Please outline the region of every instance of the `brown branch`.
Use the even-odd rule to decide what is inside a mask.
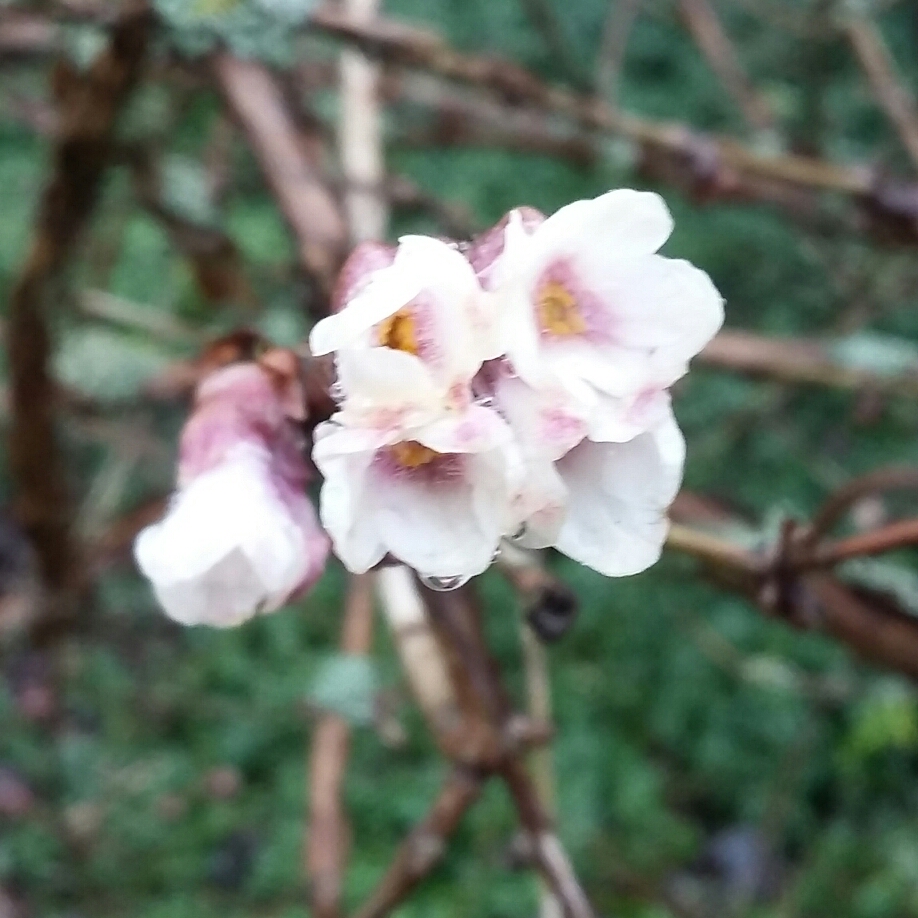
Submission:
[[[903,548],[918,545],[918,520],[910,519],[895,522],[871,531],[835,541],[818,547],[807,564],[808,567],[829,567],[854,558],[872,556]]]
[[[896,70],[896,64],[877,25],[866,17],[852,14],[844,19],[843,28],[878,103],[893,124],[915,168],[918,169],[918,107]]]
[[[725,537],[689,526],[696,502],[683,500],[681,494],[675,510],[681,525],[674,525],[666,547],[686,553],[705,562],[714,579],[745,595],[769,616],[777,617],[799,628],[820,631],[838,640],[863,658],[918,679],[918,619],[876,596],[846,585],[829,573],[805,571],[814,555],[800,551],[800,543],[793,539],[794,531],[789,527],[776,553],[754,552],[737,546]],[[895,544],[886,547],[898,547],[915,533],[899,530]],[[729,519],[720,525],[738,526],[743,524]],[[869,543],[858,546],[871,552],[874,545]],[[853,555],[844,550],[845,560]]]
[[[514,758],[509,760],[502,770],[502,776],[512,797],[531,846],[531,855],[540,874],[559,903],[566,918],[594,918],[594,912],[582,888],[564,849],[552,829],[551,823],[540,800],[534,784],[520,761]]]
[[[413,693],[424,715],[428,726],[442,752],[448,757],[457,757],[462,740],[460,733],[463,721],[442,650],[431,629],[428,615],[412,572],[401,564],[382,567],[377,573],[377,591],[382,611],[388,621],[398,653]]]
[[[132,169],[137,198],[147,211],[162,224],[176,250],[187,259],[203,297],[211,303],[235,303],[254,310],[257,305],[257,297],[243,265],[241,253],[232,238],[219,228],[194,222],[167,205],[162,193],[161,178],[156,163],[146,150],[130,150],[128,159]]]
[[[571,45],[563,23],[554,5],[552,0],[520,0],[522,8],[533,27],[540,35],[553,61],[563,69],[568,81],[575,85],[585,86],[587,81],[580,57]]]
[[[384,199],[379,190],[385,176],[379,104],[379,67],[358,51],[346,50],[340,56],[340,89],[341,111],[339,122],[339,144],[343,177],[347,185],[344,201],[352,243],[384,239],[388,218]],[[357,21],[371,22],[378,10],[379,0],[343,0],[343,9]]]
[[[455,832],[463,816],[479,797],[485,776],[478,771],[455,765],[446,780],[428,814],[413,830],[400,846],[390,867],[369,900],[354,913],[354,918],[384,918],[411,893],[442,859],[449,839]]]
[[[756,90],[743,68],[731,39],[725,30],[710,0],[679,0],[679,7],[683,18],[696,43],[713,71],[736,104],[749,126],[757,131],[770,132],[776,128],[774,117],[766,101]]]
[[[663,123],[617,111],[596,98],[546,84],[524,68],[504,59],[461,54],[442,42],[436,34],[381,19],[362,25],[333,9],[323,6],[310,17],[312,29],[355,45],[392,66],[422,70],[493,93],[509,105],[532,107],[569,120],[583,129],[619,135],[639,147],[643,171],[658,180],[677,182],[702,200],[729,199],[759,201],[780,206],[794,216],[811,215],[818,201],[811,196],[818,192],[834,192],[854,203],[859,223],[882,238],[918,245],[918,186],[895,182],[879,183],[872,167],[843,165],[806,156],[772,154],[752,149],[730,138],[703,134],[677,123]]]
[[[350,831],[342,800],[342,789],[350,745],[350,726],[344,717],[335,713],[327,713],[322,717],[315,730],[309,763],[309,830],[305,852],[305,868],[310,888],[310,907],[315,918],[338,918],[341,914],[341,895],[350,839]],[[373,610],[372,599],[372,575],[352,576],[347,594],[342,630],[341,649],[344,654],[363,656],[368,655],[372,641]]]
[[[304,142],[289,114],[281,89],[268,69],[258,62],[238,58],[222,51],[212,58],[213,72],[230,108],[247,136],[264,175],[294,236],[302,265],[316,280],[326,295],[331,289],[347,248],[346,226],[340,207],[323,179],[320,164],[311,156],[312,148]]]
[[[618,107],[619,84],[629,37],[639,14],[642,0],[613,0],[603,28],[601,44],[599,52],[595,84],[597,94],[614,108]]]
[[[833,354],[830,342],[794,338],[772,338],[745,331],[729,329],[720,332],[696,358],[699,364],[793,384],[810,384],[850,390],[866,390],[910,396],[918,395],[918,364],[910,371],[887,374],[844,363]]]
[[[96,204],[102,177],[112,158],[112,138],[116,120],[140,73],[150,28],[150,18],[144,7],[128,6],[110,35],[109,45],[83,75],[61,60],[55,80],[60,110],[59,130],[54,144],[52,176],[40,204],[29,252],[9,298],[7,338],[11,392],[9,451],[16,512],[35,550],[45,591],[44,610],[37,624],[36,640],[48,640],[73,618],[83,578],[71,530],[71,507],[65,484],[66,466],[55,437],[54,406],[55,387],[50,366],[52,343],[48,326],[49,312],[60,295],[65,273],[79,239]]]
[[[821,538],[833,529],[844,517],[853,505],[864,497],[880,492],[899,490],[918,490],[918,468],[909,466],[891,466],[875,470],[852,480],[833,493],[818,511],[800,539],[801,545],[808,548],[814,548]]]

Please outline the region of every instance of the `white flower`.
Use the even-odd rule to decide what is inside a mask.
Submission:
[[[706,274],[685,261],[655,255],[672,230],[672,220],[662,199],[655,194],[623,189],[564,207],[541,223],[512,212],[506,226],[503,249],[496,251],[492,262],[477,258],[479,272],[499,302],[502,349],[522,379],[537,387],[558,382],[591,411],[591,438],[625,442],[663,419],[668,408],[667,388],[686,372],[688,362],[713,336],[723,322],[722,299]]]
[[[163,520],[143,530],[135,542],[135,557],[168,615],[184,624],[236,625],[260,612],[271,611],[311,587],[324,570],[329,544],[304,489],[310,476],[290,417],[302,414],[302,398],[294,355],[275,349],[264,354],[261,365],[254,363],[235,364],[211,374],[198,386],[195,407],[182,432],[177,490]]]
[[[305,495],[284,491],[272,474],[272,457],[266,447],[244,441],[234,446],[218,464],[194,478],[176,493],[164,519],[142,531],[135,542],[135,555],[140,569],[150,580],[159,601],[169,616],[186,625],[207,624],[222,627],[235,626],[258,613],[272,611],[285,603],[294,593],[311,585],[323,570],[328,541],[319,528],[311,505]]]
[[[625,443],[582,441],[556,463],[556,467],[567,489],[567,510],[556,545],[561,552],[607,576],[625,576],[643,571],[658,560],[668,529],[666,513],[680,486],[685,455],[685,442],[671,413],[659,426]]]
[[[314,355],[358,349],[385,348],[412,355],[422,366],[431,384],[445,397],[462,402],[465,389],[484,359],[495,355],[495,336],[487,299],[468,261],[452,246],[436,239],[420,236],[403,236],[391,266],[379,268],[371,264],[366,281],[360,284],[360,263],[364,261],[363,249],[356,253],[357,267],[346,265],[344,269],[349,279],[348,289],[354,291],[339,311],[318,322],[310,334],[310,349]]]
[[[487,568],[511,522],[513,495],[517,489],[520,464],[509,427],[495,411],[473,402],[448,410],[434,398],[421,409],[414,389],[423,368],[410,355],[380,347],[363,352],[341,352],[338,363],[348,394],[341,412],[316,429],[313,457],[324,477],[319,512],[339,557],[352,572],[364,572],[390,554],[428,577],[467,579]]]

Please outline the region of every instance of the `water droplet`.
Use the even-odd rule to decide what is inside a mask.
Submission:
[[[441,592],[451,591],[459,588],[469,581],[470,577],[462,575],[448,576],[441,576],[421,575],[420,579],[425,586],[434,591]]]
[[[509,536],[509,541],[513,543],[518,543],[524,540],[528,533],[528,526],[524,521],[514,533]]]
[[[475,404],[481,407],[489,409],[494,407],[495,403],[495,400],[493,396],[481,396],[475,399]]]
[[[329,394],[333,401],[339,403],[343,401],[345,397],[345,392],[344,387],[340,382],[336,381],[329,387]]]

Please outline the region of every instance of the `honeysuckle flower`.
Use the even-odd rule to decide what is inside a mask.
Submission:
[[[390,265],[379,267],[384,260],[379,247],[359,248],[345,266],[341,309],[317,323],[310,335],[310,349],[316,357],[332,352],[385,348],[413,356],[430,380],[425,389],[434,387],[452,404],[462,404],[467,398],[467,385],[485,359],[495,356],[497,346],[489,303],[468,261],[454,246],[440,240],[421,236],[403,236]],[[342,382],[344,399],[348,397],[346,382]]]
[[[680,486],[685,456],[685,442],[671,412],[658,426],[624,443],[583,440],[560,459],[555,466],[567,490],[566,513],[555,545],[559,551],[607,576],[624,576],[641,572],[658,560],[668,530],[667,511]]]
[[[390,554],[427,577],[459,582],[488,568],[503,535],[515,524],[513,498],[518,490],[522,467],[509,425],[493,409],[473,402],[446,411],[433,391],[424,405],[415,390],[424,387],[423,368],[409,354],[377,347],[364,352],[339,353],[339,371],[348,394],[341,411],[316,429],[313,459],[325,478],[320,499],[320,515],[339,557],[352,572],[365,572]]]
[[[305,491],[309,474],[290,415],[296,409],[288,381],[283,385],[267,367],[249,363],[230,366],[207,377],[199,387],[195,408],[182,433],[177,489],[163,520],[141,531],[134,546],[138,566],[152,583],[157,599],[169,616],[184,624],[237,625],[256,614],[271,611],[310,588],[323,571],[329,545]]]
[[[503,352],[521,378],[535,387],[560,384],[591,411],[591,438],[624,442],[664,419],[669,404],[666,389],[686,372],[688,361],[709,341],[723,322],[722,299],[706,274],[685,261],[655,254],[671,233],[673,220],[659,195],[621,188],[596,198],[567,205],[543,221],[532,210],[511,212],[506,221],[502,246],[492,231],[472,246],[469,256],[485,286],[495,294]]]

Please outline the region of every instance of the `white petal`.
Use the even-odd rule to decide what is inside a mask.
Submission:
[[[410,434],[411,438],[440,453],[477,453],[497,448],[509,442],[513,436],[511,429],[503,419],[494,411],[482,406],[473,404],[464,410],[450,413],[436,421],[412,430]]]
[[[379,563],[387,552],[379,539],[372,514],[368,512],[372,499],[372,485],[368,472],[375,452],[364,452],[336,456],[317,462],[324,476],[324,481],[320,495],[320,517],[327,532],[331,536],[335,552],[344,565],[353,573],[363,573]]]
[[[509,519],[510,484],[508,458],[503,449],[481,453],[449,456],[447,466],[424,465],[414,469],[394,469],[383,462],[374,463],[368,476],[372,482],[363,512],[372,517],[381,539],[390,553],[423,575],[441,577],[470,577],[483,571],[490,565]]]
[[[514,506],[516,511],[518,523],[508,535],[514,536],[514,542],[524,548],[544,548],[556,544],[567,513],[567,489],[554,464],[547,461],[532,460],[527,466],[525,478],[515,497]]]
[[[587,429],[587,409],[569,392],[559,387],[536,389],[517,377],[504,373],[498,377],[495,388],[496,403],[507,418],[525,454],[531,454],[555,460],[561,457],[585,436]]]
[[[656,430],[643,434],[626,443],[596,443],[585,440],[558,463],[558,469],[569,490],[568,512],[556,546],[560,551],[608,576],[624,576],[640,572],[654,563],[659,557],[668,527],[666,512],[679,487],[685,452],[684,440],[674,420],[670,418]]]
[[[683,260],[675,260],[653,255],[623,263],[609,262],[598,247],[586,247],[578,253],[575,268],[585,286],[600,297],[611,317],[614,341],[600,350],[610,371],[609,382],[595,381],[613,394],[623,394],[620,380],[624,367],[634,376],[637,389],[652,384],[668,386],[684,373],[688,363],[714,335],[723,323],[723,301],[707,274]]]
[[[454,247],[434,238],[421,236],[408,236],[401,239],[395,265],[419,278],[421,289],[413,309],[417,317],[414,330],[420,345],[419,354],[446,388],[469,380],[480,366],[483,360],[493,356],[496,348],[496,335],[493,329],[493,306],[485,296],[473,269],[464,256]]]
[[[602,250],[606,262],[643,256],[656,252],[672,232],[673,222],[665,201],[657,194],[626,189],[616,189],[594,199],[577,201],[562,208],[537,227],[533,235],[533,251],[540,260],[568,256],[576,253],[586,244]]]
[[[415,356],[406,352],[385,348],[369,348],[365,350],[342,350],[337,357],[338,380],[345,395],[345,400],[338,418],[342,424],[379,428],[389,427],[393,424],[418,424],[440,412],[446,395],[445,391],[435,382],[428,368]]]
[[[152,582],[168,614],[179,621],[228,625],[255,614],[263,606],[276,606],[298,586],[304,569],[306,548],[304,535],[276,490],[270,475],[270,453],[246,442],[229,453],[225,461],[197,477],[178,492],[164,519],[142,531],[135,544],[135,554],[139,567]]]
[[[589,431],[589,439],[599,442],[625,442],[645,432],[656,428],[666,421],[671,412],[671,398],[667,389],[651,389],[627,399],[611,396],[598,392],[590,418]]]
[[[404,270],[397,262],[391,266],[375,272],[367,285],[340,311],[324,318],[313,327],[308,340],[311,352],[315,357],[327,354],[345,347],[369,343],[365,340],[372,327],[395,313],[418,295],[423,282],[415,273]]]

